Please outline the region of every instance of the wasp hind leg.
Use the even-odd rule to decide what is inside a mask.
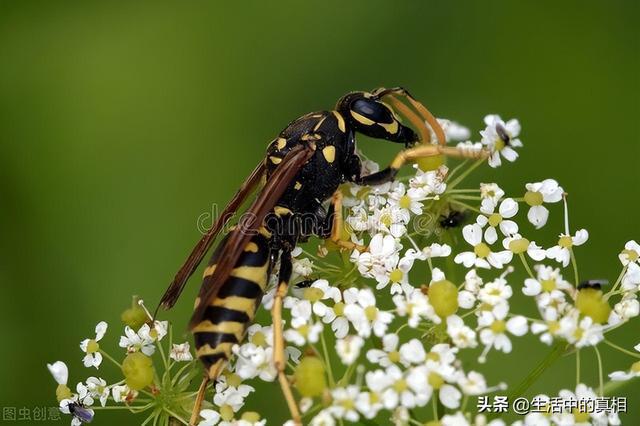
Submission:
[[[210,381],[209,377],[205,373],[205,376],[199,388],[194,404],[191,417],[189,421],[189,426],[194,426],[198,423],[200,416],[201,407],[206,393],[207,387]]]
[[[342,209],[342,203],[343,195],[339,188],[332,196],[331,203],[322,227],[318,235],[322,238],[327,239],[339,247],[350,250],[356,249],[360,251],[366,251],[366,247],[356,244],[351,241],[346,241],[342,239],[342,235],[344,228],[344,221]]]
[[[282,308],[283,300],[286,294],[292,270],[292,265],[291,254],[289,250],[283,250],[280,259],[280,269],[277,286],[272,309],[274,358],[274,363],[283,395],[286,401],[292,417],[293,422],[297,425],[301,425],[301,416],[288,379],[285,373],[286,362],[284,348],[283,328],[282,319]]]

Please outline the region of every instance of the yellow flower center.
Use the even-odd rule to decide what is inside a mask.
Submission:
[[[399,205],[401,208],[408,209],[411,205],[411,200],[409,196],[407,195],[403,195],[399,200]]]
[[[321,300],[324,295],[324,293],[321,289],[313,287],[309,287],[304,290],[303,294],[303,298],[313,303],[318,301]]]
[[[429,352],[426,358],[435,362],[439,362],[440,360],[440,356],[438,353],[434,352]]]
[[[365,308],[365,314],[366,318],[370,321],[374,321],[377,317],[378,309],[374,306],[367,306],[369,307]]]
[[[481,242],[474,247],[474,253],[480,258],[486,258],[491,252],[490,248],[489,247],[486,243]]]
[[[506,145],[505,141],[504,141],[501,139],[496,139],[495,144],[495,149],[496,151],[500,151],[504,149]]]
[[[639,256],[639,255],[636,251],[632,250],[626,250],[626,249],[622,251],[622,253],[624,256],[625,254],[629,261],[633,261],[631,262],[638,260]]]
[[[392,218],[390,214],[386,213],[387,214],[383,214],[380,218],[381,223],[387,227],[387,228],[391,226],[393,222],[392,223]]]
[[[541,283],[542,290],[546,292],[550,292],[556,289],[556,283],[555,279],[549,279],[547,280],[542,280]]]
[[[59,384],[56,389],[56,397],[58,401],[59,402],[65,399],[68,399],[72,397],[72,393],[70,389],[65,385],[63,384]]]
[[[524,196],[524,199],[527,204],[531,206],[538,206],[543,204],[543,196],[540,192],[534,191],[527,191]]]
[[[299,327],[300,328],[295,329],[304,337],[305,337],[308,335],[309,331],[309,327],[307,324],[304,324]]]
[[[240,386],[242,382],[242,381],[241,377],[234,373],[232,373],[227,376],[227,381],[228,385],[236,388]]]
[[[502,222],[503,218],[499,213],[494,213],[490,215],[488,219],[488,222],[490,226],[495,227],[499,225]]]
[[[340,402],[340,404],[346,411],[352,410],[355,408],[355,404],[353,400],[351,399],[345,399]]]
[[[99,348],[99,344],[94,340],[90,340],[87,345],[87,351],[85,351],[89,354],[92,354],[98,352],[100,347]]]
[[[406,382],[404,379],[400,379],[394,383],[393,387],[396,392],[400,393],[406,390],[407,390],[408,387]]]
[[[345,304],[342,302],[338,302],[334,305],[333,309],[336,316],[342,316],[344,313]]]
[[[251,423],[256,423],[260,421],[260,415],[256,412],[250,411],[246,411],[248,412],[243,413],[240,419]]]
[[[582,412],[577,409],[573,409],[572,412],[576,423],[586,423],[589,421],[590,415],[588,412]]]
[[[260,347],[266,346],[267,342],[266,341],[266,336],[261,331],[257,331],[259,332],[254,333],[251,338],[251,343],[252,343],[257,346],[262,346]]]
[[[631,371],[635,373],[640,373],[640,361],[638,361],[631,365]]]
[[[439,374],[434,372],[430,372],[428,378],[428,383],[435,389],[440,389],[443,385],[445,382],[443,378]]]
[[[550,334],[555,335],[560,329],[560,325],[558,321],[557,321],[552,320],[547,322],[548,329]]]
[[[573,243],[571,236],[562,236],[558,241],[558,245],[561,247],[566,248],[568,249],[572,247]]]
[[[498,334],[503,333],[506,329],[506,323],[502,320],[497,320],[492,323],[490,327],[492,331],[496,334]]]
[[[232,421],[234,417],[234,413],[233,409],[229,404],[225,404],[221,406],[219,411],[220,415],[223,420],[228,422]]]
[[[394,269],[390,274],[390,278],[391,282],[396,283],[401,281],[403,277],[404,274],[403,273],[400,269]]]
[[[516,254],[520,254],[526,252],[529,246],[530,242],[525,238],[521,238],[513,240],[509,243],[509,250]]]

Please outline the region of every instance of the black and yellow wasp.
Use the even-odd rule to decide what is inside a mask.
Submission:
[[[341,192],[337,189],[342,183],[353,182],[362,185],[374,185],[393,180],[402,164],[420,158],[439,155],[463,157],[482,157],[485,153],[471,154],[445,145],[445,135],[438,123],[425,107],[402,88],[381,89],[370,92],[352,92],[339,99],[335,110],[311,113],[294,120],[269,144],[266,155],[232,199],[213,226],[200,240],[161,299],[160,306],[168,309],[174,305],[188,279],[197,267],[226,221],[263,179],[265,183],[246,213],[219,244],[204,272],[204,277],[190,323],[194,337],[197,356],[205,366],[205,378],[200,388],[191,420],[195,424],[208,382],[218,378],[232,354],[232,346],[241,342],[259,307],[274,265],[280,264],[277,287],[272,312],[274,332],[274,360],[280,383],[294,422],[300,424],[300,414],[284,371],[284,362],[281,311],[292,270],[291,252],[297,244],[314,235],[324,239],[329,238],[342,247],[354,248],[353,243],[341,240],[342,220]],[[361,175],[361,162],[356,151],[356,133],[405,145],[388,168],[366,176]],[[400,114],[409,121],[414,129],[400,123]],[[432,131],[439,143],[431,143]]]

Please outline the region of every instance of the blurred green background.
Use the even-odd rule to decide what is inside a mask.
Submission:
[[[198,237],[195,219],[215,203],[225,203],[260,158],[267,142],[292,119],[309,111],[330,108],[345,91],[403,85],[438,115],[457,120],[478,131],[487,112],[520,119],[523,125],[521,159],[511,166],[479,172],[471,181],[498,179],[506,190],[519,195],[525,182],[555,176],[569,193],[573,228],[588,227],[592,238],[577,252],[584,277],[615,279],[620,268],[616,255],[627,239],[638,238],[638,118],[640,111],[638,1],[542,1],[532,2],[304,1],[185,2],[1,1],[0,6],[0,328],[0,406],[32,407],[54,405],[54,384],[44,364],[61,358],[69,363],[72,382],[92,373],[82,368],[78,341],[93,334],[94,324],[103,319],[111,324],[105,343],[115,348],[120,328],[119,315],[134,294],[140,294],[152,307]],[[486,371],[489,378],[516,384],[548,349],[525,337],[510,356],[492,353]],[[553,394],[561,385],[574,386],[574,358],[561,360],[531,390]],[[286,409],[278,393],[257,394],[248,403],[278,421]],[[186,322],[199,283],[196,277],[176,309],[168,315],[180,330]],[[640,424],[640,385],[629,384],[621,394],[630,397],[627,424]],[[397,147],[366,140],[359,147],[375,159],[387,162]],[[633,359],[604,348],[605,372],[627,367]],[[628,349],[640,341],[637,321],[612,337]],[[562,229],[558,209],[540,241],[548,245]],[[99,413],[94,424],[137,424],[140,420]],[[584,351],[586,379],[596,385],[593,351]],[[107,366],[101,375],[113,373]]]

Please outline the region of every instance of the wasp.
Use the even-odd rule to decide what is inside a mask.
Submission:
[[[291,253],[297,244],[313,236],[334,241],[340,248],[353,249],[357,245],[341,239],[342,223],[341,184],[351,182],[361,185],[376,185],[393,180],[402,166],[408,162],[430,156],[443,156],[480,158],[488,156],[486,152],[473,153],[446,146],[445,134],[432,114],[403,88],[382,88],[367,92],[351,92],[339,99],[334,110],[309,113],[293,121],[268,145],[265,158],[256,167],[223,211],[219,218],[197,244],[162,297],[159,306],[168,309],[175,304],[187,281],[199,264],[226,222],[259,185],[264,182],[247,211],[215,249],[207,266],[189,325],[194,337],[196,355],[204,366],[205,376],[198,393],[190,422],[195,425],[208,383],[217,379],[231,357],[233,345],[240,344],[255,316],[275,265],[280,264],[272,312],[274,335],[274,362],[283,394],[295,423],[300,424],[300,414],[285,372],[284,345],[282,327],[282,303],[288,287],[292,269]],[[356,133],[405,145],[389,166],[377,172],[362,176],[361,161],[356,150]],[[411,127],[401,123],[401,116],[408,120]]]

